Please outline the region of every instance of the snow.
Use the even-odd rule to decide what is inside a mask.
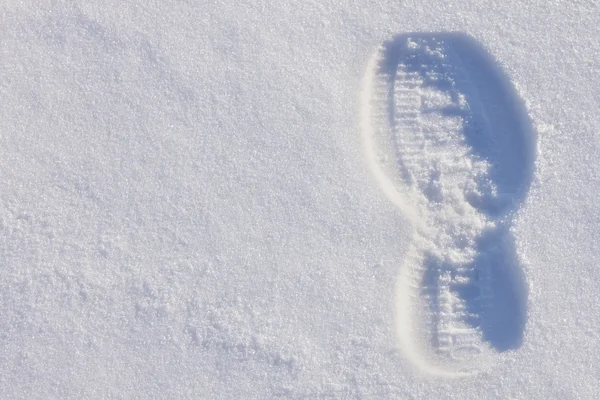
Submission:
[[[599,270],[600,216],[597,204],[599,180],[600,11],[594,1],[441,1],[290,2],[156,1],[89,2],[24,0],[0,7],[0,170],[0,393],[2,398],[402,398],[593,399],[600,391]],[[436,32],[461,32],[487,51],[519,100],[518,109],[530,120],[535,159],[528,189],[505,220],[521,276],[517,279],[527,290],[522,340],[510,349],[491,348],[490,366],[453,377],[425,372],[422,353],[411,358],[399,337],[397,284],[414,254],[415,229],[434,220],[414,209],[414,197],[377,172],[365,141],[369,128],[365,84],[373,54],[390,39],[411,32],[426,36]],[[487,111],[496,103],[481,99]]]

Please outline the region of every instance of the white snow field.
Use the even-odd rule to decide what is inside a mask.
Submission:
[[[473,0],[365,1],[34,1],[4,1],[0,13],[0,399],[596,399],[600,394],[600,231],[600,3],[589,0],[477,1]]]

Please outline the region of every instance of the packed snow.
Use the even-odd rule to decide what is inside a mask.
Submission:
[[[594,1],[367,0],[360,2],[175,0],[90,2],[25,0],[0,6],[0,262],[0,398],[288,399],[596,399],[600,394],[600,259],[600,117],[600,6]]]

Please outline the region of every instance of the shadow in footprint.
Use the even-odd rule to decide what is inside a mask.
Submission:
[[[383,55],[376,73],[388,79],[388,113],[390,126],[395,126],[394,83],[399,62],[403,65],[404,71],[418,77],[421,87],[434,89],[457,104],[461,95],[469,106],[467,111],[458,107],[447,106],[432,110],[443,117],[461,117],[464,123],[462,131],[465,143],[474,158],[486,161],[489,167],[484,177],[476,183],[479,187],[494,186],[493,191],[483,188],[478,196],[465,195],[465,200],[495,226],[482,231],[474,240],[475,257],[471,263],[458,267],[471,272],[470,283],[489,278],[491,301],[481,302],[482,293],[469,285],[453,287],[453,291],[465,307],[463,322],[479,329],[485,341],[498,352],[517,348],[521,345],[527,317],[528,292],[522,267],[517,257],[514,236],[509,229],[514,215],[528,192],[532,179],[536,154],[536,135],[523,103],[509,79],[495,60],[479,43],[465,33],[435,33],[411,33],[398,35],[384,44]],[[428,255],[421,285],[424,289],[437,287],[440,274],[454,271],[458,268]],[[437,79],[438,74],[448,74],[448,65],[462,72],[462,78],[450,79]],[[439,313],[436,296],[429,292],[431,314]],[[416,51],[410,43],[427,43],[424,51]],[[444,55],[442,63],[439,53],[435,53],[437,47]],[[399,159],[401,169],[406,168]],[[482,271],[486,271],[486,277],[481,276]],[[405,169],[403,175],[409,175]]]

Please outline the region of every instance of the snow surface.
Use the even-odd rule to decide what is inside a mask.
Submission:
[[[2,183],[0,194],[0,398],[245,398],[579,399],[596,398],[600,392],[599,228],[600,158],[600,8],[595,1],[499,1],[449,0],[333,2],[261,1],[177,1],[19,1],[0,5],[0,155]],[[382,44],[401,33],[463,32],[486,49],[512,84],[531,120],[538,149],[529,191],[510,223],[528,291],[526,325],[518,348],[497,352],[491,369],[466,377],[451,379],[424,373],[400,349],[394,320],[396,280],[410,247],[414,220],[389,199],[369,167],[361,121],[361,93],[370,58]]]

